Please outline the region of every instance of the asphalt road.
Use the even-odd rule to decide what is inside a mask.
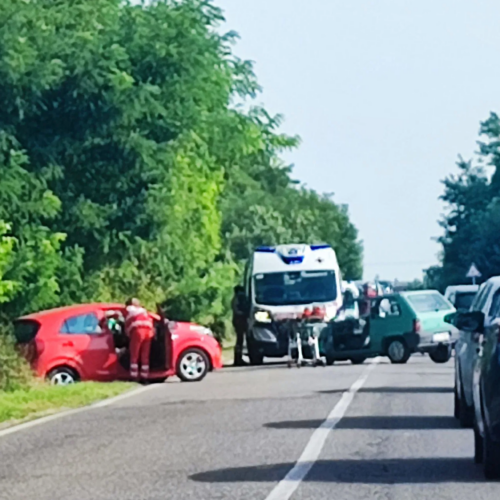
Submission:
[[[435,365],[427,358],[416,356],[406,365],[390,365],[384,360],[367,374],[367,365],[353,366],[347,363],[325,368],[288,369],[282,365],[253,368],[229,369],[209,375],[201,384],[167,383],[108,407],[81,412],[0,438],[0,498],[12,500],[134,500],[285,499],[277,486],[290,471],[306,448],[320,453],[298,468],[292,500],[407,499],[499,500],[500,483],[486,483],[472,460],[473,438],[471,430],[461,430],[452,417],[453,364]],[[335,407],[334,419],[345,412],[333,430],[316,431]],[[363,374],[368,376],[357,394],[343,395]],[[300,482],[303,470],[310,470]]]

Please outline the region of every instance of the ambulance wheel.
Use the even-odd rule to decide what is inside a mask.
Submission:
[[[248,345],[248,355],[250,362],[251,365],[258,366],[263,364],[264,359],[264,355],[262,352],[254,342],[249,340]]]
[[[181,353],[178,359],[176,369],[176,373],[180,380],[186,382],[197,382],[202,380],[206,375],[209,370],[210,363],[206,353],[202,350],[197,348],[188,348]]]

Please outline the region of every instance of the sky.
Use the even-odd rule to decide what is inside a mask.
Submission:
[[[422,270],[436,263],[439,247],[432,238],[442,234],[437,222],[444,207],[439,198],[443,190],[440,180],[457,170],[455,164],[459,154],[469,160],[477,149],[479,125],[492,111],[500,112],[500,65],[498,59],[500,44],[500,1],[494,0],[214,0],[225,12],[228,30],[236,30],[242,38],[233,50],[240,58],[254,60],[257,77],[264,91],[256,100],[272,113],[283,113],[285,120],[282,131],[302,136],[300,149],[285,155],[287,161],[294,164],[294,177],[319,192],[335,193],[336,203],[348,204],[351,218],[364,242],[365,279],[381,278],[406,280],[422,277]]]

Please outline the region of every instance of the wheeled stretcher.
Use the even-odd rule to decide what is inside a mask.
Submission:
[[[299,367],[309,364],[313,366],[325,366],[326,360],[320,355],[319,344],[319,340],[321,333],[327,325],[322,321],[300,319],[289,323],[289,334],[288,357],[287,361],[288,367],[296,366]]]

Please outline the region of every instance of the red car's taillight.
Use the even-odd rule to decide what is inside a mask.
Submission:
[[[35,342],[32,341],[27,344],[22,345],[21,347],[21,351],[26,360],[30,363],[36,358],[36,347]]]
[[[416,333],[420,333],[421,329],[421,325],[420,320],[416,319],[414,319],[413,322],[413,332]]]
[[[35,342],[36,348],[36,356],[38,356],[42,354],[45,348],[45,344],[43,340],[38,340],[38,338]]]
[[[26,358],[28,362],[32,362],[36,360],[43,352],[45,348],[45,343],[41,340],[36,339],[26,344],[23,350]]]

